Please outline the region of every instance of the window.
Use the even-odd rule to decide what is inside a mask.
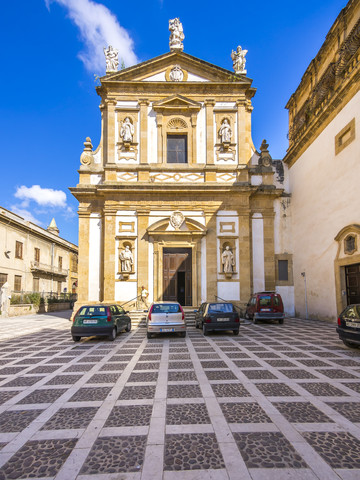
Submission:
[[[62,291],[62,283],[63,282],[59,281],[57,283],[57,294],[60,295]]]
[[[58,258],[58,264],[59,270],[62,270],[63,260],[63,259],[60,255]]]
[[[167,135],[167,163],[187,163],[187,135]]]
[[[14,291],[18,292],[22,291],[21,290],[22,277],[18,275],[15,275],[14,280]]]
[[[39,292],[39,278],[35,277],[33,279],[33,292]]]
[[[278,277],[279,281],[288,281],[288,260],[278,260]]]
[[[35,247],[34,252],[34,259],[36,263],[40,263],[40,249]]]
[[[351,235],[349,235],[345,238],[344,243],[344,249],[345,253],[350,255],[354,253],[356,249],[356,240],[355,236]]]
[[[355,118],[353,118],[335,137],[335,156],[339,153],[352,142],[355,138]]]
[[[15,258],[20,259],[24,258],[23,257],[23,243],[18,241],[16,241],[15,252]]]
[[[0,289],[7,281],[7,276],[9,275],[2,273],[0,273]]]

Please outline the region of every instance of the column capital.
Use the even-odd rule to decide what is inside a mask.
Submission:
[[[205,99],[204,102],[205,106],[215,106],[216,102],[216,100],[212,98],[207,98],[209,99]]]

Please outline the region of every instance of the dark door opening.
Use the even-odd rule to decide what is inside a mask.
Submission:
[[[163,300],[168,301],[178,301],[181,305],[186,306],[192,305],[192,250],[189,248],[163,248]]]
[[[345,266],[346,283],[347,297],[347,305],[351,304],[360,303],[360,264],[355,264],[353,265]]]

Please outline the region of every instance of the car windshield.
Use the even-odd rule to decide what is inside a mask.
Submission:
[[[271,304],[271,296],[269,295],[259,296],[259,305],[262,306],[270,306]]]
[[[152,313],[177,313],[181,311],[180,306],[179,304],[154,304],[153,306]]]
[[[233,312],[233,305],[228,303],[212,303],[214,304],[209,304],[208,312],[211,313],[228,313]]]
[[[91,306],[87,306],[81,308],[78,314],[78,316],[106,316],[107,314],[106,307],[97,306],[89,307]]]

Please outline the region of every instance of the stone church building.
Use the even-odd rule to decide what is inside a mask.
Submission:
[[[175,28],[170,35],[170,52],[120,71],[111,46],[106,51],[107,71],[96,91],[101,99],[101,142],[95,150],[87,137],[81,159],[79,184],[70,190],[79,202],[79,264],[78,305],[90,302],[117,302],[137,306],[136,299],[144,285],[149,292],[149,300],[177,300],[186,307],[194,307],[207,300],[225,299],[244,307],[253,291],[278,290],[283,297],[287,312],[293,314],[293,289],[289,197],[287,183],[287,169],[280,160],[272,160],[266,141],[255,148],[251,134],[252,99],[256,91],[246,73],[244,52],[240,47],[233,53],[234,71],[227,70],[185,53]]]

